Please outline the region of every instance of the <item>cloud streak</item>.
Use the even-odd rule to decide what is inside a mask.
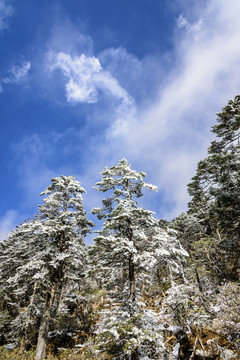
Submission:
[[[3,92],[4,86],[11,84],[20,84],[24,82],[28,78],[31,67],[31,62],[25,61],[21,61],[20,65],[13,65],[8,71],[8,75],[2,78],[0,82],[0,93]]]
[[[140,116],[131,123],[128,129],[128,134],[124,131],[121,139],[130,158],[143,167],[148,172],[153,174],[152,179],[163,191],[163,202],[165,208],[166,200],[170,204],[169,208],[161,211],[161,215],[170,218],[185,209],[188,200],[186,185],[194,174],[197,162],[206,155],[206,150],[212,138],[209,130],[215,119],[215,113],[225,105],[228,99],[234,97],[240,90],[240,78],[238,70],[240,59],[240,49],[239,45],[240,25],[238,20],[240,15],[240,4],[234,0],[227,4],[223,1],[211,2],[201,11],[201,17],[192,21],[181,17],[181,23],[184,27],[177,39],[175,51],[176,55],[175,67],[169,73],[169,80],[165,86],[159,88],[159,95],[156,101],[142,111]]]
[[[13,15],[14,11],[13,7],[9,4],[8,5],[8,1],[2,0],[0,0],[0,31],[8,28],[9,26],[9,20],[12,15]]]

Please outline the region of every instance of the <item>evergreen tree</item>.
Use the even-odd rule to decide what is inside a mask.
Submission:
[[[152,360],[154,359],[163,360],[166,352],[163,342],[162,326],[159,323],[159,319],[155,311],[136,304],[136,302],[125,302],[120,306],[116,306],[109,311],[109,309],[105,309],[102,313],[101,319],[98,325],[96,341],[98,350],[108,355],[112,359],[118,360],[123,359],[128,359],[135,360],[139,359]]]
[[[223,108],[221,113],[218,114],[217,120],[218,124],[212,127],[212,131],[219,139],[212,142],[208,150],[209,156],[205,159],[199,162],[196,174],[189,186],[189,193],[193,197],[189,205],[191,213],[196,213],[205,227],[206,234],[210,235],[217,236],[220,250],[224,250],[230,266],[226,269],[225,276],[232,276],[236,278],[237,270],[239,266],[240,240],[240,139],[240,97],[239,95],[233,100],[229,101],[227,106]]]
[[[110,196],[102,201],[103,208],[95,208],[91,211],[100,219],[104,219],[103,228],[95,239],[95,244],[90,248],[89,252],[98,283],[107,287],[111,298],[121,304],[120,309],[116,307],[115,312],[109,313],[108,321],[117,312],[117,319],[122,312],[122,321],[125,322],[125,315],[128,308],[129,324],[137,327],[136,323],[141,324],[140,318],[144,317],[142,308],[143,304],[139,303],[141,292],[152,280],[153,272],[157,270],[159,261],[164,259],[169,266],[177,270],[183,256],[187,254],[175,237],[159,227],[158,222],[153,216],[152,212],[138,206],[137,199],[142,196],[144,188],[155,191],[158,189],[154,186],[144,182],[145,173],[132,170],[126,159],[121,159],[119,164],[110,168],[106,167],[102,173],[102,180],[96,184],[96,189],[103,192],[110,191]],[[139,336],[134,336],[126,342],[122,341],[124,348],[131,348],[131,359],[137,359],[143,347],[140,340],[144,338],[139,329]],[[154,336],[149,328],[149,337]],[[122,358],[128,358],[126,353]],[[132,341],[133,347],[128,344]]]
[[[185,213],[182,213],[175,219],[171,222],[171,226],[176,230],[176,235],[183,247],[188,251],[189,257],[188,261],[188,265],[191,266],[193,265],[195,267],[195,271],[198,273],[197,269],[197,265],[195,262],[195,256],[196,254],[194,250],[195,250],[195,242],[199,240],[201,236],[201,228],[198,220],[193,215],[189,215]],[[199,278],[199,276],[197,273],[197,278]]]
[[[11,243],[15,242],[15,247],[21,255],[14,254],[18,262],[13,275],[8,280],[9,286],[13,287],[15,294],[21,295],[30,291],[31,296],[28,295],[29,302],[26,313],[28,312],[24,322],[26,332],[30,321],[34,304],[36,303],[37,310],[41,315],[40,323],[38,331],[38,335],[36,355],[37,360],[43,359],[46,353],[47,337],[51,314],[54,304],[56,313],[61,313],[63,306],[64,298],[71,296],[72,289],[71,287],[80,282],[84,274],[86,258],[85,246],[82,238],[89,232],[93,223],[86,218],[86,214],[83,207],[82,195],[85,191],[75,179],[71,176],[62,176],[58,178],[53,178],[51,183],[41,195],[47,196],[43,199],[44,204],[39,207],[39,212],[33,220],[23,224],[10,235]]]

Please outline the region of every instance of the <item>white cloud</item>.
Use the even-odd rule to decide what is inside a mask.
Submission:
[[[48,56],[48,61],[47,66],[50,71],[61,70],[66,79],[66,86],[65,84],[67,102],[75,104],[80,102],[93,103],[99,102],[100,93],[104,93],[105,96],[109,95],[119,100],[120,104],[116,108],[114,116],[114,124],[111,125],[111,134],[118,134],[121,128],[125,128],[134,116],[135,114],[135,103],[133,98],[128,93],[111,74],[111,73],[103,69],[98,58],[93,56],[87,56],[83,54],[79,56],[72,56],[65,53],[61,52],[56,54],[51,52]]]
[[[122,136],[124,143],[124,147],[134,161],[143,164],[144,169],[153,174],[152,178],[159,188],[164,190],[165,196],[172,205],[171,209],[164,211],[163,216],[174,216],[186,207],[187,199],[186,185],[194,174],[197,163],[202,157],[206,156],[206,149],[212,137],[209,131],[215,119],[215,113],[240,91],[240,76],[238,71],[240,60],[240,49],[239,45],[240,27],[239,19],[240,15],[240,2],[233,0],[227,3],[220,1],[210,2],[201,14],[201,19],[194,21],[192,26],[188,27],[176,45],[176,58],[175,67],[169,75],[168,85],[159,88],[159,97],[151,106],[144,109],[139,117],[129,126],[128,133],[124,132]]]
[[[2,83],[7,84],[17,84],[26,79],[28,75],[31,68],[31,63],[26,61],[21,61],[23,62],[19,65],[14,65],[10,68],[8,72],[9,74],[10,75],[2,79]]]
[[[18,216],[17,212],[14,210],[10,210],[6,212],[4,216],[0,218],[0,240],[2,240],[6,239],[7,235],[8,234],[14,229],[17,224]]]
[[[83,54],[81,56],[72,58],[70,55],[61,52],[57,54],[49,54],[49,69],[52,71],[59,69],[61,70],[67,79],[66,88],[66,93],[67,101],[72,103],[80,102],[95,103],[98,99],[98,95],[96,87],[96,75],[103,70],[97,58],[93,57],[88,57]]]
[[[23,61],[23,59],[20,63],[20,65],[13,65],[8,71],[8,75],[0,79],[0,92],[1,94],[4,90],[4,88],[6,85],[13,84],[20,84],[24,82],[28,78],[30,69],[31,69],[31,63],[27,61]]]
[[[6,0],[0,0],[0,31],[4,29],[8,28],[9,24],[9,19],[13,14],[14,12],[13,7],[8,3],[10,2]]]
[[[112,95],[117,97],[126,102],[132,101],[127,93],[111,75],[108,71],[104,71],[100,63],[99,59],[93,56],[87,56],[83,54],[79,56],[72,57],[68,54],[60,52],[56,54],[50,54],[48,68],[52,71],[58,69],[60,69],[68,80],[66,84],[66,91],[67,101],[75,103],[80,102],[94,103],[98,101],[98,90],[109,91]]]
[[[201,18],[196,22],[194,22],[190,23],[185,17],[182,13],[177,19],[176,21],[178,29],[184,29],[189,30],[193,33],[194,31],[195,33],[200,31],[202,27],[203,22]]]
[[[186,28],[190,27],[189,26],[189,23],[188,22],[182,13],[177,19],[177,26],[179,29],[187,27]]]

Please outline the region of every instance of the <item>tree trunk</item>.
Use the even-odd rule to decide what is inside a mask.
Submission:
[[[35,281],[34,283],[32,297],[31,295],[30,302],[28,308],[30,308],[30,312],[26,320],[24,332],[24,334],[21,340],[20,351],[21,354],[24,353],[26,347],[27,333],[28,335],[29,326],[31,322],[31,318],[32,314],[31,308],[33,304],[35,297],[38,284],[38,281]]]
[[[131,360],[138,360],[139,359],[138,352],[138,348],[136,348],[131,354]]]
[[[131,301],[135,301],[136,299],[136,285],[135,272],[135,268],[133,260],[133,255],[131,252],[129,259],[129,286],[130,296],[129,296]],[[130,242],[134,241],[133,240],[133,234],[131,226],[131,221],[128,217],[127,224],[127,235]]]
[[[159,286],[161,283],[161,278],[160,269],[158,266],[157,270],[156,275],[157,273],[157,280]]]
[[[130,299],[131,301],[135,301],[136,299],[136,286],[135,273],[135,269],[133,261],[133,256],[131,253],[129,260],[129,281],[130,295]]]
[[[194,269],[196,278],[200,292],[203,293],[203,290],[201,282],[198,271],[197,267],[195,264]]]
[[[66,283],[65,281],[62,285],[60,292],[58,303],[57,314],[55,315],[59,316],[60,315],[62,311],[63,305],[64,296],[66,291]]]
[[[63,298],[65,291],[65,285],[63,282],[62,287],[60,291],[58,302],[57,312],[57,316],[59,316],[61,314],[63,305]]]
[[[216,231],[219,241],[222,241],[222,239],[219,231],[217,227],[216,230]]]
[[[46,356],[47,339],[49,323],[50,322],[51,310],[53,303],[55,292],[55,285],[53,285],[50,292],[47,292],[46,297],[46,299],[43,313],[39,329],[38,339],[37,343],[36,356],[35,360],[41,360],[45,358]]]

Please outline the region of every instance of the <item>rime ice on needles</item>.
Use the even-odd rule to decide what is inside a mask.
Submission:
[[[13,251],[13,261],[7,259],[1,266],[1,276],[6,270],[6,266],[10,266],[11,272],[6,284],[16,296],[24,296],[29,305],[26,309],[25,333],[32,317],[39,311],[42,317],[40,324],[36,359],[44,359],[47,340],[47,333],[53,301],[59,312],[63,311],[64,298],[74,295],[74,284],[82,279],[85,270],[86,254],[83,238],[90,230],[93,223],[87,219],[83,206],[82,195],[85,191],[72,176],[62,176],[57,178],[53,178],[51,183],[41,195],[47,196],[43,199],[43,205],[39,206],[39,211],[34,219],[23,224],[10,234],[8,241],[11,246],[7,248]],[[18,315],[22,317],[22,312]]]
[[[155,312],[151,310],[139,307],[136,303],[129,302],[120,307],[115,307],[110,313],[106,311],[102,316],[97,332],[97,336],[96,340],[99,350],[104,352],[110,354],[112,359],[132,359],[133,354],[138,355],[137,359],[154,360],[152,359],[164,360],[164,350],[163,337],[161,331],[161,327],[159,324],[159,320]]]
[[[96,184],[96,189],[103,192],[109,192],[110,196],[102,201],[102,208],[94,208],[92,212],[105,221],[102,229],[89,251],[93,272],[98,283],[106,287],[110,297],[120,304],[110,311],[105,310],[100,321],[97,341],[100,350],[113,355],[112,359],[131,359],[137,354],[139,359],[160,359],[160,354],[163,347],[160,333],[156,334],[159,325],[156,314],[146,309],[139,302],[143,288],[149,285],[160,261],[165,261],[167,265],[177,270],[181,263],[182,258],[187,254],[180,245],[173,233],[168,232],[160,228],[158,222],[153,216],[153,212],[138,206],[136,199],[143,195],[143,187],[156,192],[158,188],[144,181],[145,173],[132,170],[126,159],[121,159],[119,164],[110,168],[106,167],[102,173],[102,180]],[[112,347],[120,352],[112,354]]]
[[[103,282],[109,285],[117,297],[125,300],[129,298],[134,301],[142,286],[146,281],[150,280],[152,274],[161,258],[176,269],[181,261],[182,257],[187,255],[179,243],[174,235],[167,232],[159,227],[158,222],[153,216],[153,212],[138,206],[136,199],[143,195],[143,187],[156,192],[157,187],[150,184],[144,181],[145,173],[132,170],[126,159],[121,159],[119,164],[110,168],[106,167],[102,173],[102,180],[96,184],[96,189],[103,192],[110,192],[110,196],[102,201],[104,207],[92,209],[92,213],[105,220],[103,227],[90,250],[90,254],[95,268],[96,276]]]

